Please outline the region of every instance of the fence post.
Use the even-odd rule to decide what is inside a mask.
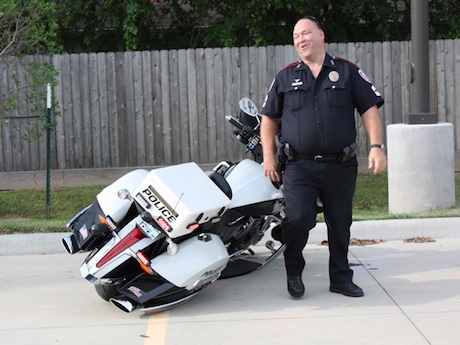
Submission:
[[[52,101],[51,102],[52,91],[51,86],[48,82],[47,87],[47,100],[46,123],[46,153],[47,151],[46,158],[46,219],[50,219],[50,162],[51,142],[50,138],[51,126],[51,113]]]

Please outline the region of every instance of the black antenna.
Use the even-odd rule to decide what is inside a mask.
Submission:
[[[176,208],[178,205],[181,199],[184,194],[183,191],[179,198],[176,204],[173,209],[173,212],[177,214],[176,209]]]

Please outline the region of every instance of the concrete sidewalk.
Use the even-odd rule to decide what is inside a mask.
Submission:
[[[354,281],[364,289],[365,296],[361,298],[352,298],[328,292],[329,282],[327,270],[328,252],[327,247],[308,244],[304,252],[307,263],[303,278],[306,288],[305,297],[295,300],[287,294],[284,268],[282,259],[276,260],[273,264],[253,274],[229,280],[219,281],[207,291],[199,295],[188,304],[170,312],[165,344],[236,344],[241,343],[261,345],[298,344],[332,345],[365,344],[381,345],[396,344],[405,345],[428,344],[457,345],[460,338],[460,239],[439,239],[431,243],[407,243],[396,241],[361,247],[350,247],[350,263],[354,271]]]
[[[460,218],[354,222],[351,236],[362,239],[381,239],[386,242],[373,245],[350,247],[350,263],[354,271],[354,281],[364,289],[365,297],[352,298],[328,292],[328,248],[317,244],[326,239],[324,225],[320,224],[313,230],[311,239],[304,252],[307,263],[303,276],[307,292],[302,299],[293,299],[287,293],[283,258],[278,258],[261,270],[241,277],[217,281],[186,304],[170,311],[146,316],[137,310],[130,314],[124,314],[99,298],[91,285],[79,276],[79,266],[86,255],[80,254],[69,256],[60,247],[60,234],[26,235],[0,235],[0,242],[0,338],[6,344],[16,345],[60,343],[70,345],[88,342],[101,344],[122,343],[149,345],[154,344],[220,345],[247,344],[259,345],[300,344],[330,345],[357,344],[387,345],[458,344],[460,337]],[[413,237],[431,237],[435,242],[419,243],[407,243],[402,240]],[[256,255],[262,258],[270,254],[264,246],[257,246]],[[30,247],[38,248],[35,253],[23,254]]]

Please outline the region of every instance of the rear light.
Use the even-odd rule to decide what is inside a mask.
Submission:
[[[150,260],[142,251],[140,251],[136,253],[137,258],[139,259],[139,263],[141,267],[144,271],[150,275],[153,275],[153,271],[150,266],[151,261]]]
[[[106,254],[95,266],[99,268],[101,267],[111,260],[130,247],[145,237],[145,236],[139,228],[136,227],[129,233]]]
[[[140,261],[142,263],[146,265],[150,265],[150,259],[141,251],[140,251],[136,253],[136,255]]]
[[[157,222],[162,229],[167,232],[171,232],[173,230],[169,223],[162,217],[160,217],[162,216],[158,217]]]
[[[98,215],[98,218],[100,222],[107,225],[107,227],[111,228],[110,227],[110,225],[104,217],[100,215]]]
[[[193,224],[189,224],[187,227],[188,230],[193,231],[194,231],[199,228],[200,225],[197,223],[191,223]]]

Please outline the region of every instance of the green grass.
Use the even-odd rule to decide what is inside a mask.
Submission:
[[[455,179],[455,184],[456,206],[450,209],[438,210],[415,214],[402,214],[394,215],[389,213],[388,204],[388,175],[385,173],[377,176],[371,175],[359,175],[354,200],[354,220],[389,219],[422,218],[445,217],[460,217],[460,174],[456,174]]]
[[[0,191],[0,233],[60,232],[67,231],[65,224],[79,211],[93,202],[96,196],[104,186],[98,186],[82,187],[55,189],[51,191],[50,219],[46,220],[46,192],[42,190],[26,190]],[[390,215],[388,209],[388,178],[386,173],[378,176],[370,175],[359,175],[354,201],[354,220],[360,220],[444,217],[460,217],[460,174],[456,174],[456,207],[449,209],[432,211],[419,214]],[[321,214],[317,220],[322,221]]]
[[[50,194],[50,219],[46,219],[46,190],[26,190],[0,191],[0,233],[46,232],[58,232],[67,231],[65,225],[76,213],[93,202],[96,196],[105,186],[99,185],[100,186],[79,187],[56,189],[52,190]]]

